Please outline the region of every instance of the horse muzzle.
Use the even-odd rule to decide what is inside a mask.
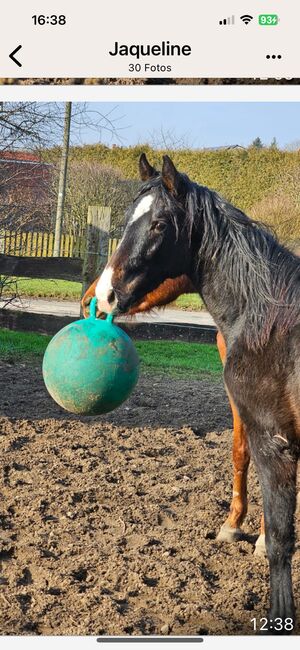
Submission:
[[[82,312],[85,319],[89,316],[89,306],[92,298],[97,297],[97,306],[96,317],[104,318],[106,314],[111,313],[116,310],[116,306],[117,300],[115,295],[113,289],[109,289],[109,290],[105,295],[104,291],[97,295],[97,289],[99,278],[97,278],[93,283],[87,290],[82,298],[81,303]]]
[[[115,292],[112,288],[107,294],[107,296],[103,296],[98,297],[96,291],[97,303],[97,308],[99,312],[104,312],[107,314],[116,313],[116,312],[118,308],[118,300]]]

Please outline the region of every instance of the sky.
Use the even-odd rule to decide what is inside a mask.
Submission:
[[[100,135],[94,130],[84,127],[81,132],[81,143],[102,142],[109,145],[116,144],[127,146],[147,143],[164,148],[164,139],[171,144],[175,144],[174,148],[179,148],[183,145],[189,148],[195,148],[237,145],[248,146],[258,135],[267,146],[275,136],[279,147],[283,148],[295,142],[300,142],[300,103],[296,102],[259,103],[253,102],[213,102],[178,102],[174,103],[150,102],[95,103],[87,103],[90,109],[97,110],[114,121],[115,133],[103,128]]]

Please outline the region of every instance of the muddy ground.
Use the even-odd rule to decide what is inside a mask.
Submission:
[[[245,539],[232,545],[216,542],[215,537],[227,514],[231,495],[231,417],[222,384],[219,380],[190,380],[152,375],[142,377],[134,394],[126,404],[108,416],[85,418],[69,415],[57,406],[45,392],[39,367],[2,364],[0,389],[2,399],[1,424],[0,555],[0,630],[1,634],[87,635],[118,634],[252,634],[251,618],[265,615],[268,602],[268,568],[265,561],[252,556],[259,525],[261,499],[255,472],[251,467],[249,481],[250,505],[245,527]],[[300,606],[300,550],[298,541],[293,574],[296,599]]]

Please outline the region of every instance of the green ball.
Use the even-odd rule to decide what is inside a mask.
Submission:
[[[128,398],[137,382],[139,373],[139,359],[135,348],[129,336],[120,328],[113,323],[111,314],[104,320],[96,319],[96,299],[92,299],[90,310],[90,317],[85,320],[79,320],[66,326],[53,337],[46,349],[43,361],[43,376],[46,387],[53,399],[66,410],[76,414],[95,415],[106,413],[112,411]]]

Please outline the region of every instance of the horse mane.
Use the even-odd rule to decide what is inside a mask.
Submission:
[[[285,334],[300,321],[300,259],[278,242],[274,232],[264,224],[253,220],[212,190],[192,183],[186,197],[187,218],[191,233],[201,219],[202,234],[198,260],[204,260],[204,266],[217,264],[219,273],[224,280],[224,289],[231,290],[242,312],[246,312],[246,326],[244,334],[245,341],[249,349],[259,349],[267,343],[272,332],[276,329],[278,333]]]
[[[287,334],[300,320],[300,259],[279,243],[273,231],[264,224],[253,220],[214,191],[191,181],[183,174],[185,191],[185,223],[191,243],[200,231],[198,261],[198,269],[211,270],[215,264],[224,282],[224,291],[230,290],[237,300],[240,310],[246,314],[246,325],[244,333],[245,342],[248,348],[256,350],[264,346],[268,341],[272,332],[276,330],[280,334]],[[171,214],[178,202],[163,186],[161,176],[157,176],[142,184],[139,196],[155,188],[160,188],[160,195],[169,209]]]

